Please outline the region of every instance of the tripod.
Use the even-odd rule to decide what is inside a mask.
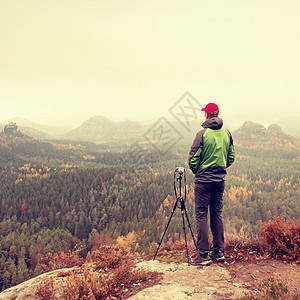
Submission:
[[[190,223],[185,205],[186,195],[186,179],[185,172],[184,168],[178,167],[177,167],[174,172],[174,188],[176,199],[171,215],[166,226],[163,234],[159,243],[158,242],[158,247],[154,256],[153,261],[156,257],[163,240],[174,213],[179,203],[180,205],[181,213],[183,225],[183,229],[185,238],[185,243],[188,265],[190,265],[188,251],[187,239],[186,235],[185,224],[184,216],[187,216],[186,217],[188,224],[194,243],[195,247],[197,248],[193,232],[192,231]],[[184,173],[184,197],[182,197],[182,176]],[[179,181],[179,197],[177,197],[177,194],[176,181]],[[179,175],[176,179],[176,173],[180,174]]]

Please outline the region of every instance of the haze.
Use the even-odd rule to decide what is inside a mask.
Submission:
[[[93,115],[104,115],[115,121],[127,119],[141,121],[166,115],[170,107],[188,90],[200,103],[215,102],[220,106],[222,116],[234,124],[249,119],[267,124],[287,115],[300,116],[299,89],[300,71],[300,20],[299,16],[300,2],[295,0],[282,1],[240,0],[144,1],[61,0],[42,1],[38,0],[8,1],[0,0],[0,32],[2,43],[0,50],[0,121],[19,116],[44,124],[70,124],[76,126]]]

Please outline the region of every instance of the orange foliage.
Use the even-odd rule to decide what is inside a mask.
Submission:
[[[253,194],[251,190],[248,191],[246,187],[241,187],[231,186],[227,193],[226,191],[225,194],[231,201],[240,201],[243,196],[246,199],[251,197],[252,195]]]
[[[97,231],[97,233],[91,236],[90,240],[92,251],[98,248],[102,245],[111,245],[113,240],[112,238],[112,234],[110,233],[106,233],[102,232],[98,233]]]
[[[55,295],[54,286],[54,281],[53,277],[49,277],[51,278],[47,278],[38,285],[36,290],[35,295],[36,297],[37,295],[38,299],[44,300],[48,300],[53,299],[54,293]]]
[[[134,256],[130,249],[127,249],[119,245],[112,246],[103,246],[89,254],[84,265],[82,267],[71,270],[67,278],[53,289],[53,281],[47,289],[47,284],[42,282],[38,287],[36,293],[39,299],[51,299],[57,291],[60,296],[59,299],[109,299],[125,299],[129,294],[129,288],[136,286],[140,286],[143,282],[145,286],[152,280],[156,281],[158,277],[158,273],[154,272],[148,272],[135,268]]]
[[[300,256],[300,223],[296,223],[289,219],[286,222],[283,216],[274,216],[273,220],[263,223],[261,230],[261,235],[264,241],[266,248],[268,252],[271,256],[289,260],[298,259]]]
[[[41,263],[40,261],[39,267],[43,273],[46,272],[62,268],[69,268],[75,266],[79,266],[83,264],[84,263],[84,259],[79,257],[76,251],[74,251],[70,253],[59,252],[54,255],[52,253],[48,253],[45,257],[41,258]]]
[[[133,231],[131,232],[130,232],[125,236],[120,236],[117,238],[117,242],[119,246],[124,247],[124,248],[129,250],[131,249],[135,252],[139,245],[140,244],[136,243],[138,235]]]

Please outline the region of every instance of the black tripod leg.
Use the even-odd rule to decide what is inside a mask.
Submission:
[[[159,243],[158,242],[158,247],[154,256],[153,260],[155,260],[156,257],[162,242],[165,235],[170,222],[172,218],[174,213],[177,206],[177,204],[179,199],[178,197],[173,208],[173,211],[172,209],[171,215],[166,226],[163,234]]]
[[[195,247],[197,250],[197,247],[194,235],[191,227],[190,222],[188,217],[186,208],[184,204],[182,205],[184,205],[184,209],[186,217],[190,231],[194,242]]]
[[[188,249],[187,240],[185,228],[184,213],[184,204],[182,200],[181,202],[181,211],[183,226],[183,228],[185,240],[186,253],[187,257],[188,265],[190,265],[189,260]]]

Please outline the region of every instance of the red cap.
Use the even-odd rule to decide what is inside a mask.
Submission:
[[[205,108],[202,108],[201,111],[205,111],[206,113],[214,115],[218,115],[219,114],[219,110],[218,106],[214,103],[208,103]]]

